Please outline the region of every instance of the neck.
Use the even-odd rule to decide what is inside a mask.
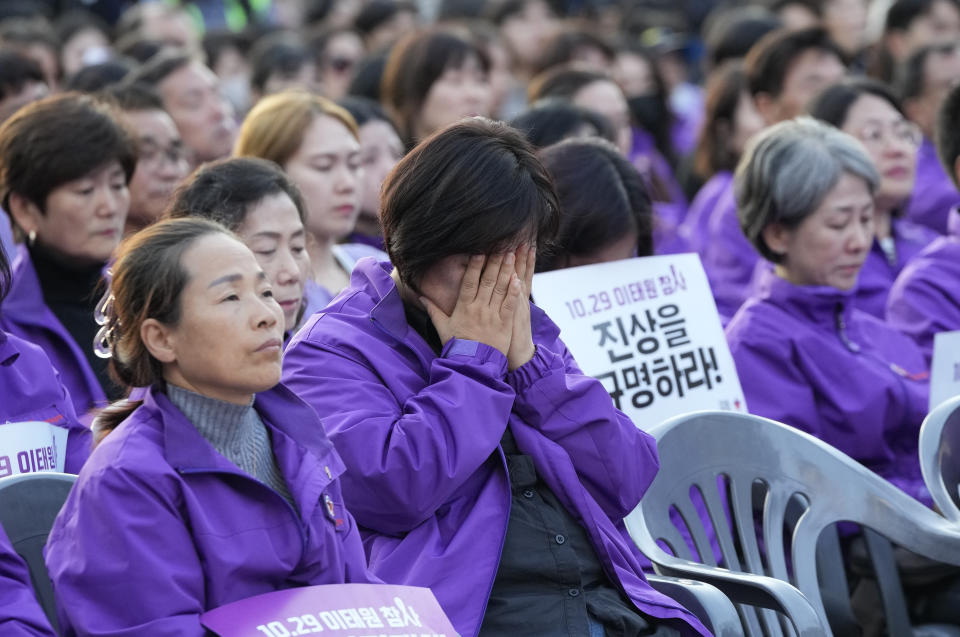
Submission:
[[[174,386],[209,399],[240,406],[248,406],[252,404],[254,394],[249,392],[232,388],[221,388],[205,386],[199,383],[192,382],[183,376],[179,369],[175,365],[165,365],[164,379],[168,386]]]
[[[334,243],[332,239],[324,237],[319,237],[311,234],[308,243],[308,253],[311,260],[311,265],[314,271],[323,270],[336,265],[335,258],[332,250]]]
[[[875,235],[877,239],[885,239],[892,236],[892,209],[878,206],[874,214]]]

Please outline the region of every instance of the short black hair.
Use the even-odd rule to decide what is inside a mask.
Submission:
[[[610,142],[585,137],[566,140],[540,151],[539,157],[552,178],[556,189],[560,208],[559,228],[552,250],[538,259],[538,271],[546,271],[562,268],[570,256],[588,256],[633,232],[637,237],[637,256],[653,255],[653,217],[651,200],[640,174],[618,151]]]
[[[749,92],[754,96],[764,93],[777,98],[783,90],[783,83],[791,66],[798,56],[812,48],[835,55],[842,62],[845,58],[841,50],[830,38],[826,30],[818,27],[799,30],[781,30],[769,33],[753,46],[745,60],[745,68],[748,80]]]
[[[517,238],[536,237],[538,250],[550,245],[558,227],[558,200],[549,175],[522,134],[505,124],[475,116],[448,126],[425,139],[397,164],[384,183],[380,214],[387,251],[402,280],[416,289],[424,274],[429,268],[446,257],[457,255],[488,254],[512,247]]]
[[[116,58],[102,63],[86,66],[67,78],[63,85],[65,91],[77,91],[85,93],[93,93],[122,82],[135,69],[135,64],[128,58]]]
[[[744,58],[752,47],[767,34],[783,27],[782,21],[767,9],[753,5],[734,7],[710,15],[705,30],[706,59],[710,68],[717,68],[726,61]]]
[[[832,125],[837,128],[842,128],[846,120],[850,108],[861,96],[868,95],[877,97],[885,101],[903,116],[903,111],[901,103],[889,88],[884,84],[868,78],[848,78],[825,89],[809,104],[808,111],[811,116]]]
[[[348,95],[367,98],[379,102],[380,100],[382,79],[387,60],[388,52],[383,52],[369,54],[360,60],[355,70],[348,89]]]
[[[585,127],[593,127],[599,137],[612,142],[616,140],[616,134],[610,121],[598,113],[582,108],[562,99],[547,99],[539,102],[513,119],[509,124],[525,134],[529,142],[536,148],[545,148],[570,137],[580,135]]]
[[[5,209],[9,209],[9,197],[12,191],[22,195],[44,212],[49,192],[65,183],[82,177],[112,161],[119,161],[128,184],[136,166],[137,152],[133,138],[116,118],[113,107],[88,95],[76,93],[66,93],[49,97],[22,107],[0,127],[0,198]]]
[[[932,7],[937,0],[896,0],[888,9],[884,25],[884,31],[888,33],[892,31],[901,31],[908,30],[915,20],[929,13]],[[957,4],[956,0],[947,0],[956,6]]]
[[[302,222],[305,217],[305,206],[299,190],[278,165],[271,161],[252,157],[224,159],[205,164],[194,172],[176,191],[165,216],[170,218],[189,217],[201,217],[218,222],[233,232],[238,232],[252,206],[269,196],[283,193],[291,198]]]
[[[155,88],[170,75],[194,62],[196,58],[192,53],[180,50],[172,49],[167,51],[162,51],[152,57],[138,69],[133,72],[126,78],[129,83],[140,83]]]
[[[32,59],[12,50],[0,49],[0,100],[5,99],[21,91],[26,84],[33,82],[47,82],[38,63]]]
[[[314,53],[297,36],[289,32],[281,31],[267,34],[262,37],[253,45],[249,57],[251,71],[250,86],[262,94],[269,79],[276,74],[285,77],[295,76],[305,65],[314,63]]]
[[[528,87],[528,102],[533,103],[546,98],[554,98],[572,100],[575,94],[588,85],[601,81],[608,81],[613,82],[611,76],[604,72],[590,67],[586,67],[575,64],[567,64],[548,70],[532,79]]]
[[[534,72],[539,73],[555,67],[575,61],[574,56],[579,48],[589,47],[598,49],[608,61],[612,64],[616,51],[611,43],[598,34],[582,28],[567,28],[554,35],[549,41],[545,43],[545,47],[538,60]]]
[[[355,19],[353,26],[361,35],[366,36],[380,26],[390,20],[399,13],[409,12],[413,14],[417,12],[415,5],[411,2],[403,0],[371,0],[360,10]]]
[[[357,124],[358,128],[372,121],[382,121],[387,123],[396,130],[392,121],[379,103],[371,99],[364,97],[349,95],[337,101],[337,104],[349,112]]]
[[[102,98],[112,103],[118,108],[123,111],[165,110],[161,97],[151,88],[142,84],[122,84],[108,87],[97,94]]]
[[[919,97],[925,92],[926,88],[925,66],[931,55],[948,53],[958,47],[958,43],[939,43],[921,47],[910,54],[898,68],[895,76],[897,91],[901,100],[907,100]]]
[[[956,185],[960,187],[956,166],[957,160],[960,155],[960,85],[956,85],[949,93],[942,103],[938,113],[935,131],[935,142],[939,158],[947,173]]]

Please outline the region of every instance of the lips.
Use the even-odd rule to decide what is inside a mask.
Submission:
[[[265,352],[274,350],[279,351],[282,346],[282,342],[278,339],[270,339],[262,344],[262,345],[255,350],[255,352]]]
[[[895,179],[903,179],[909,177],[910,171],[907,167],[901,166],[895,166],[885,170],[883,173],[884,177]]]

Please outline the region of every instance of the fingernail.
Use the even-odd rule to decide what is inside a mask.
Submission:
[[[505,260],[506,264],[513,264],[515,259],[515,256],[513,252],[510,252],[506,254]]]

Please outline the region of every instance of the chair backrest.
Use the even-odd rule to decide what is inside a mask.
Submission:
[[[960,533],[954,525],[832,447],[796,429],[760,417],[730,412],[697,412],[668,420],[648,431],[657,438],[661,469],[636,510],[625,521],[629,532],[642,551],[657,565],[686,560],[715,566],[710,542],[719,543],[724,566],[732,570],[777,578],[796,586],[814,606],[825,628],[829,625],[818,585],[816,564],[818,540],[835,532],[837,522],[849,521],[876,531],[894,543],[932,559],[960,565]],[[774,613],[765,610],[758,615],[744,612],[745,631],[749,634],[781,635],[785,627]],[[692,552],[676,525],[677,513],[686,526],[698,555]],[[665,543],[672,555],[661,549],[657,542]]]
[[[929,413],[921,428],[919,443],[920,464],[925,482],[935,504],[944,516],[955,521],[960,521],[960,397],[955,397],[944,402]]]
[[[35,473],[13,476],[0,479],[0,521],[15,550],[27,563],[36,595],[41,606],[54,628],[58,629],[55,613],[54,595],[43,557],[43,549],[53,523],[76,479],[75,475],[56,473]]]

